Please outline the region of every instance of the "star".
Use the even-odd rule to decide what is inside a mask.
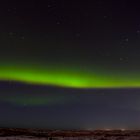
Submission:
[[[23,40],[26,38],[23,36],[20,38]]]
[[[125,48],[125,46],[121,46],[121,48]]]
[[[12,36],[14,35],[14,32],[9,32],[9,35]]]
[[[120,61],[123,62],[127,62],[128,61],[128,57],[120,57]]]
[[[11,9],[8,9],[8,12],[11,12]]]
[[[58,21],[55,23],[58,25],[60,25],[60,22]]]
[[[140,32],[140,30],[135,31],[139,34]]]
[[[106,19],[107,17],[105,14],[103,18]]]
[[[124,40],[127,42],[130,40],[127,38]]]
[[[48,8],[51,8],[53,6],[49,5],[48,4]]]
[[[75,37],[80,37],[81,34],[79,33],[74,34],[77,36]]]

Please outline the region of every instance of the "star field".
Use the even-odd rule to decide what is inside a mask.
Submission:
[[[135,1],[120,0],[122,1],[104,0],[85,1],[73,0],[53,0],[39,1],[35,0],[26,2],[5,0],[0,2],[0,91],[0,111],[2,114],[0,117],[0,124],[3,126],[21,127],[54,128],[67,128],[76,129],[74,128],[84,129],[93,128],[95,129],[108,127],[109,128],[139,128],[139,119],[140,111],[139,106],[140,94],[140,42],[140,20],[139,15],[140,11],[139,7],[140,3]]]

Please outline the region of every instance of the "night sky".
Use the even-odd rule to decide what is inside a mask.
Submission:
[[[11,0],[0,1],[0,127],[42,128],[55,129],[140,129],[140,2],[124,0],[117,1],[111,0],[88,0],[84,1],[76,0],[48,0],[44,1],[32,0],[27,1]]]

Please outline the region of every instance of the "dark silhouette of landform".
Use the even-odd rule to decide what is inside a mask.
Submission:
[[[38,129],[29,129],[11,128],[0,128],[0,140],[140,140],[140,130],[56,130]]]

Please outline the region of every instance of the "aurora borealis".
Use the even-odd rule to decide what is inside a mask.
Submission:
[[[0,3],[0,82],[0,127],[22,127],[57,129],[81,129],[126,128],[131,129],[140,128],[140,51],[140,24],[139,15],[140,11],[139,6],[140,2],[131,2],[124,0],[119,1],[105,0],[84,1],[76,0],[70,0],[66,1],[62,0],[52,0],[28,2],[24,2],[7,0]]]
[[[60,96],[56,96],[55,98],[55,96],[51,97],[45,97],[41,96],[43,97],[38,96],[26,95],[23,96],[20,95],[20,96],[11,97],[13,96],[6,97],[2,97],[2,99],[0,99],[10,103],[23,106],[25,105],[26,106],[37,106],[41,105],[39,106],[46,105],[50,105],[59,103],[62,104],[69,101],[68,99]]]
[[[50,68],[44,67],[40,67],[36,65],[35,67],[19,65],[14,65],[8,66],[9,65],[0,67],[0,79],[3,80],[7,80],[21,82],[31,84],[47,85],[65,87],[70,88],[128,88],[126,87],[132,88],[136,88],[140,87],[140,80],[137,73],[135,74],[131,74],[131,72],[121,73],[116,74],[116,71],[110,74],[109,72],[105,73],[100,70],[96,71],[92,70],[88,71],[89,70],[85,71],[81,69],[79,70],[75,68],[69,68],[65,67],[61,68],[53,66],[49,67]]]

